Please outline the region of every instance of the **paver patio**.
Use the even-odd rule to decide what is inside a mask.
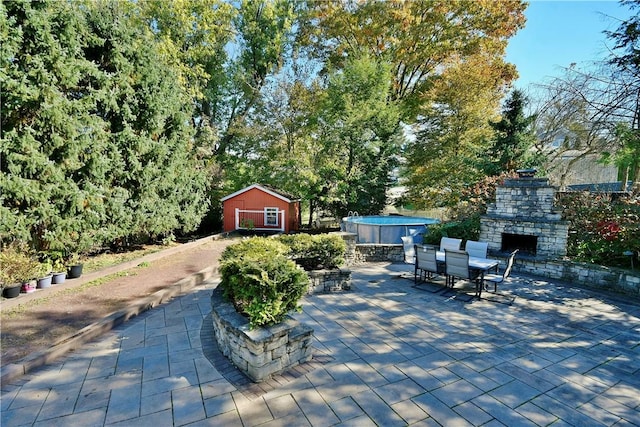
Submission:
[[[354,267],[351,292],[313,295],[303,299],[303,312],[294,316],[315,329],[316,360],[259,386],[242,384],[236,372],[217,362],[207,335],[210,291],[218,283],[210,281],[193,292],[141,315],[57,363],[2,386],[2,426],[31,425],[63,426],[144,425],[166,426],[235,425],[251,426],[410,425],[562,426],[640,425],[640,301],[616,295],[607,295],[537,279],[514,276],[495,294],[485,292],[481,301],[459,292],[444,292],[434,285],[414,287],[411,266],[382,263]]]

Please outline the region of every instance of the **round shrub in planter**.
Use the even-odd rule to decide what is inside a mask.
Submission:
[[[299,265],[303,267],[307,271],[319,269],[333,269],[338,267],[343,264],[345,260],[346,244],[340,236],[328,234],[312,235],[301,233],[300,234],[284,235],[277,239],[289,248],[289,256]]]
[[[307,274],[292,261],[285,256],[287,249],[283,244],[273,239],[265,238],[251,238],[226,248],[222,255],[220,268],[221,278],[220,286],[223,291],[225,297],[231,301],[238,312],[248,317],[250,328],[276,324],[282,321],[287,313],[300,308],[298,303],[300,299],[306,292],[309,282]]]

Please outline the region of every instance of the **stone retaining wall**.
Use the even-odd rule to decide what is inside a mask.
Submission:
[[[325,292],[345,291],[351,289],[351,270],[345,269],[333,269],[329,270],[315,270],[307,272],[310,279],[309,289],[307,293],[310,294]]]
[[[358,244],[356,246],[354,259],[356,263],[373,262],[383,262],[387,261],[396,262],[404,262],[404,252],[402,244],[396,245],[366,244]]]
[[[615,268],[611,268],[590,264],[572,262],[560,260],[541,260],[517,259],[513,271],[518,272],[581,285],[598,289],[617,292],[636,296],[640,298],[640,271],[636,270],[632,271]]]
[[[640,297],[640,271],[637,267],[634,271],[605,267],[597,265],[558,260],[540,258],[540,259],[516,257],[514,272],[532,275],[595,288],[628,294]],[[404,256],[402,245],[394,245],[354,244],[351,249],[353,253],[349,257],[353,260],[351,265],[367,262],[403,262]],[[506,258],[498,254],[491,254],[491,256],[503,260],[501,269],[505,266]]]
[[[345,257],[345,265],[348,266],[353,265],[359,263],[356,259],[356,254],[357,236],[355,233],[341,232],[337,232],[332,234],[337,234],[342,237],[345,242],[346,246]]]
[[[221,289],[215,289],[211,296],[212,318],[215,338],[221,352],[227,357],[242,371],[255,382],[259,382],[267,380],[273,375],[284,371],[294,366],[312,359],[312,343],[313,329],[288,316],[285,321],[277,325],[250,330],[248,320],[237,312],[231,303],[225,301]]]

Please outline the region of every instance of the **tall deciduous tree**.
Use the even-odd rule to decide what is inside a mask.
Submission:
[[[261,91],[267,81],[267,77],[278,72],[284,63],[284,56],[290,41],[290,33],[294,15],[294,2],[290,0],[256,1],[243,0],[233,24],[237,35],[235,47],[238,51],[227,69],[227,89],[220,99],[212,98],[212,101],[218,101],[216,113],[212,117],[220,133],[220,139],[215,151],[218,157],[223,157],[237,148],[234,144],[242,144],[242,141],[236,141],[246,132],[250,132],[247,125],[251,124],[251,114],[261,101]]]
[[[399,128],[399,108],[394,104],[388,102],[390,65],[364,54],[358,57],[351,57],[342,69],[331,73],[327,90],[326,104],[323,110],[320,141],[324,149],[333,156],[333,166],[324,170],[330,174],[323,177],[333,198],[327,204],[336,215],[343,216],[350,210],[363,214],[380,213],[386,204],[386,190],[390,183],[390,174],[396,163],[400,145]]]
[[[407,158],[406,167],[409,190],[408,196],[415,206],[426,208],[453,204],[457,202],[461,188],[477,181],[484,176],[482,165],[486,158],[490,140],[494,134],[489,121],[496,119],[502,89],[494,84],[501,78],[494,73],[499,72],[495,67],[483,68],[484,59],[473,56],[467,58],[456,67],[449,68],[443,77],[434,81],[429,100],[423,108],[415,141],[408,146],[405,152]]]
[[[235,38],[233,22],[239,12],[231,3],[223,0],[184,0],[180,1],[152,0],[134,2],[140,9],[141,16],[154,33],[159,44],[159,50],[162,55],[177,71],[177,81],[190,96],[193,104],[192,119],[200,137],[206,140],[215,136],[215,128],[212,132],[211,127],[216,125],[216,119],[222,106],[224,95],[229,84],[226,67],[228,60],[226,47]],[[206,142],[212,144],[215,140]]]
[[[269,183],[301,198],[309,216],[308,220],[310,224],[319,208],[327,208],[330,183],[326,181],[325,170],[332,167],[335,160],[323,147],[318,138],[319,124],[322,107],[326,101],[326,91],[317,80],[305,85],[298,75],[287,78],[283,78],[269,85],[264,101],[264,113],[261,123],[264,129],[262,141],[268,143],[255,165],[259,175],[258,180]]]
[[[498,88],[516,77],[515,67],[503,61],[508,39],[525,23],[524,11],[527,3],[517,0],[503,1],[449,0],[418,1],[383,0],[357,1],[320,1],[310,1],[310,14],[300,33],[302,42],[311,46],[317,56],[325,58],[335,67],[343,63],[345,58],[361,49],[365,50],[374,58],[390,63],[392,68],[389,99],[401,101],[404,121],[413,122],[424,104],[424,96],[432,89],[433,80],[443,77],[446,70],[465,62],[466,58],[473,56],[484,61],[482,68],[494,68],[498,77],[494,83]]]
[[[536,129],[541,142],[540,147],[548,151],[548,169],[551,175],[556,175],[559,185],[564,185],[568,177],[575,173],[579,164],[579,173],[584,174],[584,158],[593,163],[593,158],[600,158],[606,163],[616,164],[625,190],[628,178],[637,182],[640,174],[638,157],[633,154],[637,152],[638,131],[640,124],[640,63],[637,44],[640,37],[637,14],[620,24],[617,30],[604,33],[614,41],[609,60],[596,63],[599,67],[584,69],[573,66],[565,70],[565,75],[555,79],[543,86],[546,95],[537,113]],[[640,1],[625,1],[620,2],[633,10],[640,8]],[[569,157],[569,161],[562,161],[562,157]]]
[[[526,2],[518,1],[378,1],[324,1],[310,2],[311,12],[300,33],[301,42],[309,46],[317,56],[326,58],[337,69],[351,56],[363,49],[374,58],[391,64],[388,102],[396,102],[402,112],[398,119],[408,123],[419,122],[420,135],[406,153],[407,161],[409,196],[418,205],[423,206],[453,202],[458,188],[482,177],[478,156],[486,148],[491,132],[487,122],[496,116],[500,100],[509,84],[517,75],[514,66],[505,62],[504,57],[508,39],[524,26]]]

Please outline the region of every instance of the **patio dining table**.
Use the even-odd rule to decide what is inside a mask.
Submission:
[[[485,273],[494,269],[497,272],[500,261],[495,259],[482,258],[469,256],[469,269],[475,270],[479,272],[478,278],[476,282],[476,296],[480,297],[481,295],[484,279]],[[436,251],[436,262],[444,264],[445,262],[445,251]]]
[[[493,269],[497,269],[500,261],[495,259],[482,258],[470,256],[469,259],[469,266],[471,269],[478,270],[482,272],[482,274]],[[445,251],[436,251],[436,258],[437,262],[444,264],[445,260]]]

